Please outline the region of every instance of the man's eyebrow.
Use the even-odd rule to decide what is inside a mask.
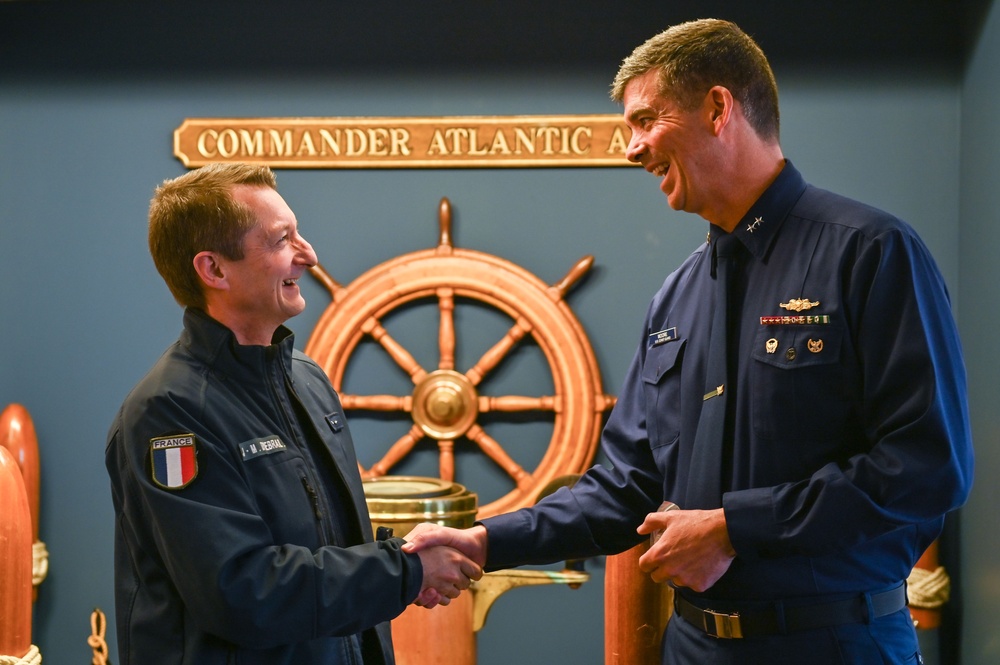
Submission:
[[[642,106],[635,108],[628,112],[625,116],[625,120],[629,122],[634,122],[639,116],[649,112],[652,110],[652,107],[648,105],[642,105]]]

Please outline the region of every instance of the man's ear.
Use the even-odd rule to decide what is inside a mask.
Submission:
[[[723,86],[713,86],[708,92],[704,100],[704,104],[707,111],[709,120],[712,124],[713,130],[716,136],[720,135],[731,119],[735,110],[735,101],[730,90]]]
[[[207,289],[224,290],[228,289],[228,281],[224,263],[221,258],[217,253],[210,251],[202,251],[195,256],[193,260],[193,267],[201,280]]]

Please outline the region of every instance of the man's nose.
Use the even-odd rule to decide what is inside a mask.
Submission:
[[[626,157],[630,162],[639,163],[642,155],[645,151],[645,144],[637,137],[636,133],[633,133],[630,138],[626,151]]]
[[[298,239],[298,257],[301,262],[311,268],[318,264],[318,258],[311,244],[301,236]]]

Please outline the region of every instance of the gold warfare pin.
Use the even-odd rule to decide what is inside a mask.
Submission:
[[[790,299],[790,301],[786,303],[779,303],[779,306],[784,309],[797,312],[806,311],[818,306],[820,303],[817,301],[811,301],[808,299]]]

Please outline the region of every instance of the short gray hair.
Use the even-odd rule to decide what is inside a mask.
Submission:
[[[611,98],[622,103],[626,86],[631,80],[652,70],[659,70],[660,94],[677,102],[682,108],[690,109],[699,103],[713,86],[719,85],[728,89],[741,106],[743,114],[760,137],[777,141],[780,122],[776,79],[763,52],[753,39],[732,22],[716,19],[702,19],[672,26],[643,43],[624,59],[611,86]]]

